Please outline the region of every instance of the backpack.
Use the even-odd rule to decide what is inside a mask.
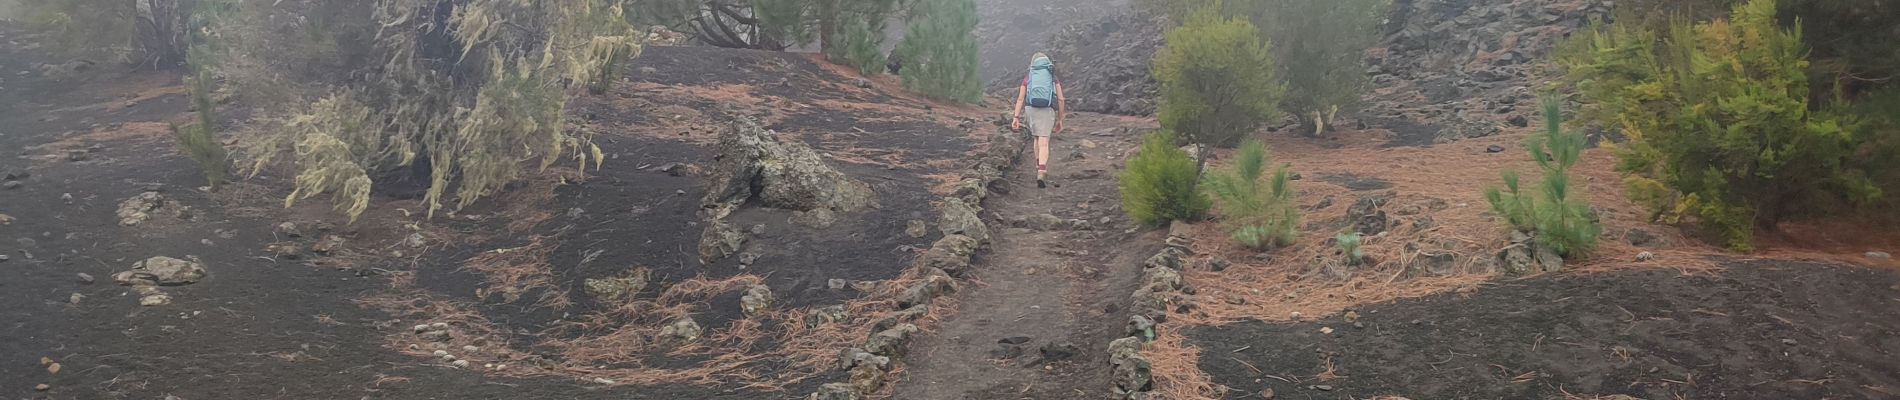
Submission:
[[[1053,63],[1047,57],[1036,59],[1032,64],[1027,80],[1027,105],[1033,107],[1047,108],[1055,105],[1055,84]]]

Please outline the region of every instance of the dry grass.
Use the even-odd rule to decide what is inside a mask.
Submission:
[[[535,235],[528,238],[528,243],[518,247],[489,250],[467,260],[460,269],[477,273],[484,277],[484,286],[476,291],[477,298],[484,299],[499,295],[506,304],[519,301],[524,294],[539,291],[541,296],[535,301],[535,306],[564,309],[572,304],[566,291],[555,284],[552,268],[547,262],[555,246],[545,236]]]
[[[1198,367],[1201,349],[1184,343],[1185,339],[1179,324],[1167,324],[1159,328],[1156,341],[1150,343],[1141,351],[1152,363],[1153,390],[1160,398],[1174,400],[1216,400],[1224,398],[1226,389],[1214,384],[1210,376]]]

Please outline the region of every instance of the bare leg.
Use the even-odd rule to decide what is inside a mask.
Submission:
[[[1037,179],[1040,181],[1046,178],[1048,160],[1049,156],[1049,137],[1037,137],[1035,142],[1037,158]]]

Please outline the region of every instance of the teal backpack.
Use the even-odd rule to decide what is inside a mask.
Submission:
[[[1045,108],[1055,106],[1055,89],[1054,68],[1053,64],[1047,57],[1035,59],[1030,69],[1027,81],[1027,106]]]

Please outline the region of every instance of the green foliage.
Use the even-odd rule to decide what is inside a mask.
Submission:
[[[1276,67],[1275,72],[1287,87],[1286,97],[1280,107],[1303,120],[1315,134],[1324,132],[1341,112],[1355,112],[1369,82],[1363,63],[1364,51],[1377,43],[1380,37],[1380,27],[1391,5],[1391,0],[1143,0],[1147,7],[1168,14],[1177,21],[1189,21],[1196,10],[1216,8],[1226,15],[1245,17],[1255,25],[1261,38],[1272,43],[1271,55]]]
[[[1265,249],[1289,245],[1297,239],[1300,217],[1290,182],[1290,169],[1283,165],[1274,170],[1271,176],[1266,175],[1266,168],[1271,162],[1267,145],[1257,140],[1248,140],[1239,148],[1232,165],[1209,173],[1204,186],[1219,208],[1221,216],[1230,228],[1232,237],[1244,246],[1255,249]]]
[[[1277,108],[1286,90],[1276,79],[1269,43],[1259,38],[1253,25],[1245,20],[1222,17],[1214,7],[1207,7],[1191,15],[1183,26],[1167,32],[1167,44],[1155,58],[1153,74],[1160,85],[1160,122],[1165,129],[1185,134],[1192,142],[1227,147],[1235,145],[1265,122],[1279,118]]]
[[[1551,97],[1544,100],[1545,129],[1541,135],[1531,137],[1527,142],[1527,146],[1543,174],[1537,194],[1523,192],[1516,171],[1506,171],[1503,175],[1506,189],[1488,188],[1485,194],[1494,211],[1504,218],[1511,227],[1519,231],[1535,233],[1540,243],[1548,244],[1567,259],[1584,256],[1593,251],[1601,230],[1581,192],[1572,190],[1569,171],[1580,158],[1585,142],[1584,135],[1576,132],[1565,133],[1562,128],[1562,117],[1557,98]]]
[[[1120,174],[1120,187],[1123,203],[1130,216],[1140,223],[1155,226],[1178,220],[1190,221],[1201,218],[1210,207],[1210,200],[1199,189],[1199,171],[1197,163],[1175,145],[1175,136],[1169,133],[1156,133],[1146,137],[1138,154],[1127,162],[1127,168]]]
[[[495,192],[522,176],[520,169],[532,161],[543,168],[565,159],[581,166],[600,163],[601,155],[586,132],[565,129],[563,116],[569,91],[613,81],[621,62],[638,54],[637,35],[618,0],[578,0],[551,2],[520,0],[287,0],[245,4],[219,35],[228,41],[219,70],[262,106],[267,116],[250,129],[244,153],[253,175],[281,154],[294,154],[297,187],[285,203],[332,192],[338,208],[354,218],[365,211],[374,181],[405,171],[430,182],[425,199],[430,215],[445,208],[459,209]]]
[[[180,151],[199,165],[213,191],[219,189],[227,180],[230,168],[230,162],[226,150],[214,133],[215,121],[213,115],[213,103],[210,98],[211,88],[211,75],[207,72],[201,71],[191,82],[190,96],[195,108],[196,124],[181,127],[175,124],[170,125],[171,133]]]
[[[135,2],[120,0],[20,0],[21,19],[29,29],[48,33],[57,49],[62,50],[69,55],[85,57],[102,57],[116,61],[130,61],[134,55],[136,32],[133,21],[138,13]]]
[[[981,99],[981,82],[978,73],[979,52],[973,32],[978,22],[974,0],[921,0],[918,17],[897,47],[896,52],[907,64],[902,76],[905,86],[929,97],[941,100],[975,103]]]
[[[1844,100],[1829,105],[1811,98],[1809,75],[1811,68],[1798,21],[1790,30],[1781,28],[1774,0],[1752,0],[1736,5],[1729,19],[1697,23],[1675,20],[1665,35],[1639,27],[1617,27],[1588,34],[1561,61],[1591,109],[1583,113],[1588,122],[1620,128],[1631,142],[1619,149],[1619,166],[1632,197],[1649,204],[1660,220],[1693,217],[1736,250],[1749,250],[1755,228],[1772,229],[1786,217],[1869,204],[1881,196],[1882,187],[1870,178],[1882,162],[1862,157],[1893,145],[1892,131],[1879,129],[1870,120],[1845,111]]]
[[[858,70],[862,75],[869,76],[875,75],[884,69],[885,55],[881,50],[883,36],[881,32],[873,31],[871,25],[863,22],[852,22],[845,29],[841,45],[826,49],[832,60],[839,61]]]
[[[1335,238],[1336,245],[1345,257],[1348,265],[1360,265],[1364,263],[1364,254],[1362,248],[1363,237],[1357,232],[1347,232],[1338,234]]]

